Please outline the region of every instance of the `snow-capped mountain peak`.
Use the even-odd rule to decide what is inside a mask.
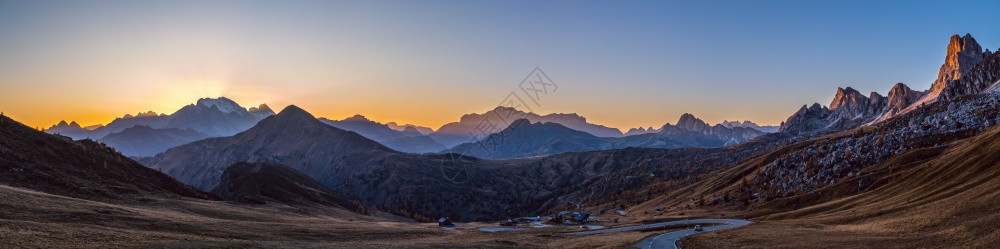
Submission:
[[[202,98],[197,101],[197,106],[202,106],[208,108],[214,106],[224,113],[228,113],[237,112],[240,110],[246,111],[246,109],[240,106],[235,102],[229,99],[224,97],[214,99],[210,98]]]

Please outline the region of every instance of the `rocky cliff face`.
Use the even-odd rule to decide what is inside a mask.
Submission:
[[[932,94],[936,95],[949,86],[949,82],[960,79],[962,75],[988,56],[989,51],[983,52],[982,48],[970,34],[960,37],[956,34],[951,37],[948,47],[944,64],[941,66],[937,80],[932,85]]]
[[[789,131],[795,134],[822,134],[846,130],[862,125],[880,122],[913,110],[920,105],[932,103],[939,100],[952,100],[958,96],[980,93],[989,88],[1000,78],[1000,57],[988,50],[984,51],[971,35],[960,36],[956,35],[951,37],[947,50],[945,60],[939,72],[939,76],[930,89],[924,92],[914,91],[904,84],[898,83],[890,90],[887,97],[882,97],[874,92],[867,98],[852,88],[839,88],[828,109],[817,105],[809,108],[803,107],[782,125],[781,131]]]
[[[779,131],[793,134],[797,134],[809,132],[821,129],[827,127],[826,119],[830,116],[830,111],[828,108],[817,103],[810,106],[804,105],[797,111],[793,114],[785,121],[781,123]]]
[[[782,123],[780,131],[796,134],[818,134],[831,133],[856,127],[877,120],[886,110],[889,99],[875,92],[870,93],[868,98],[853,88],[846,88],[839,88],[829,108],[814,104],[810,107],[803,106],[786,121]]]
[[[925,93],[912,90],[906,85],[902,83],[897,83],[889,92],[886,112],[882,116],[886,118],[894,116],[918,101],[926,95]]]
[[[952,100],[959,96],[980,93],[987,89],[994,90],[997,88],[993,86],[1000,77],[1000,54],[992,54],[964,74],[961,78],[954,80],[948,82],[947,86],[943,89],[939,98],[943,100]]]
[[[830,105],[829,109],[835,117],[847,120],[865,119],[870,119],[882,113],[887,101],[886,98],[874,92],[870,93],[870,97],[866,97],[856,90],[849,87],[845,88],[838,88],[836,95]]]

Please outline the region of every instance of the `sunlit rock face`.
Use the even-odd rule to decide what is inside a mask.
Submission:
[[[944,97],[940,94],[949,86],[949,82],[957,80],[961,78],[963,74],[967,72],[978,63],[991,54],[989,51],[984,52],[982,48],[969,33],[963,36],[953,35],[950,39],[944,63],[940,69],[938,79],[933,83],[929,96],[933,98],[939,98],[946,99],[950,98],[947,93]]]

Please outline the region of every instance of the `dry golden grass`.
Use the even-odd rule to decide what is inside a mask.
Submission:
[[[869,173],[877,179],[875,188],[856,194],[827,198],[805,195],[774,201],[767,213],[757,214],[755,219],[761,221],[751,226],[691,237],[681,241],[688,248],[884,248],[996,248],[1000,243],[1000,180],[1000,128],[993,128],[975,137],[936,148],[920,150],[901,155],[871,169]],[[847,180],[816,192],[839,193],[856,186],[855,181]],[[781,204],[808,203],[805,208],[787,208]]]
[[[573,235],[568,232],[585,230],[575,226],[560,226],[491,233],[479,231],[479,227],[497,227],[496,223],[478,223],[458,224],[464,229],[442,230],[436,224],[406,222],[386,214],[367,216],[333,208],[298,208],[280,205],[247,206],[226,202],[189,199],[147,199],[134,203],[106,203],[48,194],[19,188],[0,185],[0,199],[17,201],[0,201],[0,247],[11,248],[442,248],[627,248],[646,237],[666,232],[670,230],[624,232],[584,236]],[[604,226],[637,224],[604,222]]]

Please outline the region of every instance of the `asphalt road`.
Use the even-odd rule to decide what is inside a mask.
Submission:
[[[630,231],[680,225],[689,225],[692,227],[696,224],[725,224],[715,226],[703,227],[703,232],[722,230],[751,224],[752,222],[746,220],[726,219],[693,219],[691,220],[684,220],[658,223],[615,228],[598,230],[575,232],[574,235],[588,235],[612,232]],[[642,249],[667,248],[671,249],[678,248],[676,243],[680,238],[702,232],[697,232],[692,229],[688,229],[670,232],[658,235],[641,241],[635,246]]]

